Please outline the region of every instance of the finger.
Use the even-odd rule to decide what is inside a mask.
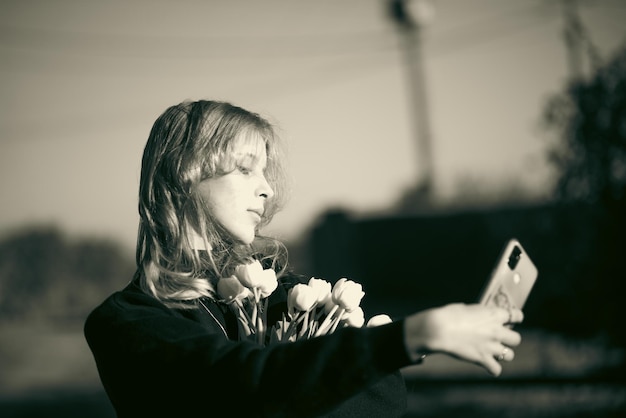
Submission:
[[[502,345],[500,350],[498,354],[495,357],[497,361],[501,362],[505,361],[508,362],[512,361],[515,357],[515,354],[512,348]]]
[[[518,346],[521,342],[521,334],[511,329],[506,327],[502,327],[501,331],[498,336],[498,340],[505,346],[513,347]]]
[[[514,308],[511,308],[503,310],[506,312],[505,316],[506,316],[504,320],[503,321],[504,324],[515,324],[520,323],[522,322],[524,317],[523,313],[520,309]]]
[[[490,356],[489,355],[484,358],[482,362],[478,363],[482,366],[492,375],[496,377],[500,375],[502,371],[502,365],[494,358],[496,357]]]
[[[513,313],[511,309],[500,307],[493,306],[492,309],[492,315],[495,321],[496,321],[501,324],[507,324],[510,322],[509,321],[513,320]]]

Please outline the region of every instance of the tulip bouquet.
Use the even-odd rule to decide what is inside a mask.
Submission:
[[[269,343],[283,341],[294,341],[316,337],[334,332],[337,328],[345,326],[362,327],[365,323],[364,312],[359,305],[364,295],[361,284],[341,277],[332,287],[329,281],[312,277],[307,284],[297,284],[288,291],[287,304],[288,308],[279,321],[270,328],[267,323],[267,306],[268,296],[279,286],[274,269],[264,269],[258,260],[237,266],[232,276],[219,279],[217,286],[217,292],[224,302],[230,305],[237,316],[238,320],[240,338],[251,339],[263,345]],[[392,321],[387,315],[377,315],[368,321],[367,326],[379,325]]]

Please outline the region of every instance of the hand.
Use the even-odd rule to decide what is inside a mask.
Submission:
[[[523,319],[523,312],[518,309],[509,310],[492,306],[456,304],[451,304],[442,307],[431,309],[408,316],[405,320],[405,345],[408,353],[413,359],[417,359],[422,354],[440,352],[482,366],[492,375],[497,376],[501,373],[502,367],[499,361],[511,361],[514,357],[513,347],[519,345],[521,338],[519,333],[511,329],[506,325],[520,323]]]

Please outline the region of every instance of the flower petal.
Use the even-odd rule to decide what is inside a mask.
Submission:
[[[392,322],[392,320],[388,315],[384,314],[378,314],[380,315],[373,316],[367,323],[367,327],[373,327],[387,324]]]
[[[362,285],[345,278],[340,278],[335,284],[332,291],[332,298],[334,302],[342,308],[351,311],[357,308],[365,294],[362,290]]]
[[[248,288],[247,290],[234,275],[233,276],[222,278],[218,281],[217,286],[217,292],[225,301],[229,302],[238,299],[240,300],[246,297]]]
[[[263,272],[263,268],[261,264],[257,259],[253,261],[246,264],[238,265],[235,269],[234,274],[245,287],[251,288],[258,287],[258,283]]]

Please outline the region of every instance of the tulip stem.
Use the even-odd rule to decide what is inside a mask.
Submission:
[[[318,322],[314,320],[313,320],[310,325],[308,333],[307,338],[311,338],[314,335],[318,328]]]
[[[267,312],[268,302],[268,298],[265,298],[262,302],[262,311],[261,309],[262,315],[262,320],[263,324],[267,325]],[[263,339],[265,339],[266,334],[267,330],[265,326],[264,325],[263,334]]]
[[[239,325],[240,331],[244,332],[246,337],[250,336],[252,332],[251,332],[250,328],[246,322],[245,318],[243,318],[242,312],[240,309],[239,314]]]
[[[338,309],[338,305],[334,305],[333,307],[324,320],[315,334],[315,336],[318,336],[326,333],[327,330],[331,323],[332,318],[334,314],[337,310]]]
[[[257,323],[258,314],[259,296],[259,289],[257,288],[253,288],[254,301],[253,305],[252,316],[252,323],[256,325]]]
[[[333,333],[335,331],[343,316],[346,311],[345,308],[342,308],[339,312],[335,319],[332,327],[329,333]]]
[[[264,333],[265,335],[263,320],[261,316],[260,315],[257,319],[257,342],[262,345],[263,345],[264,341]]]
[[[299,334],[299,338],[302,338],[306,333],[308,329],[309,323],[309,319],[308,321],[309,315],[309,311],[305,311],[303,316],[302,323],[302,327]]]
[[[304,319],[304,315],[300,314],[301,315],[297,315],[295,319],[290,322],[287,332],[286,331],[287,338],[290,338],[292,334],[298,335],[297,334],[297,327]]]
[[[252,331],[250,327],[254,327],[254,323],[243,305],[242,301],[237,299],[236,301],[239,314],[240,321],[243,322],[247,330],[249,336]]]

